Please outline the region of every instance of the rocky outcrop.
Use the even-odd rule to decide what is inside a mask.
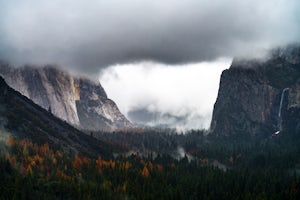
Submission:
[[[108,99],[106,94],[104,90],[100,84],[96,84],[89,80],[84,78],[80,78],[75,80],[76,100],[76,106],[79,120],[81,125],[83,129],[90,130],[111,130],[123,128],[128,128],[132,127],[131,123],[129,122],[119,110],[116,104],[112,100]]]
[[[240,133],[247,133],[256,134],[262,136],[266,136],[281,131],[281,125],[283,130],[289,129],[294,132],[300,132],[300,124],[299,126],[300,117],[299,113],[300,107],[300,89],[299,85],[300,81],[300,46],[290,46],[286,48],[274,50],[268,59],[264,60],[234,60],[231,67],[223,72],[221,76],[220,85],[217,99],[214,108],[211,126],[211,130],[214,134],[221,135],[228,135]]]
[[[74,77],[67,73],[58,69],[59,68],[51,66],[41,67],[32,67],[28,66],[16,68],[2,62],[0,68],[0,73],[5,79],[9,85],[45,109],[50,110],[56,116],[81,129],[93,131],[103,130],[107,131],[111,131],[115,129],[131,127],[131,123],[122,115],[116,105],[112,100],[108,99],[106,93],[101,85],[85,78]]]

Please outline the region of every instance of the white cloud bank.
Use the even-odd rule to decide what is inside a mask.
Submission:
[[[223,70],[229,67],[232,59],[224,58],[213,62],[207,62],[174,66],[151,62],[145,62],[117,65],[112,66],[106,69],[102,72],[99,80],[107,92],[109,97],[115,101],[122,113],[128,116],[129,111],[144,109],[151,113],[160,113],[162,117],[155,121],[146,124],[151,125],[166,124],[175,128],[188,128],[190,129],[209,128],[214,103],[216,99],[218,91],[220,75]],[[183,121],[177,121],[173,118],[183,118]]]

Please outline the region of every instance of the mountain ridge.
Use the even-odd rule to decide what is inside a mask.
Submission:
[[[120,111],[115,103],[107,97],[107,95],[100,83],[96,83],[85,77],[78,77],[70,75],[69,73],[61,70],[56,67],[49,65],[42,67],[34,67],[26,65],[26,66],[15,68],[7,64],[2,62],[0,68],[0,73],[5,79],[9,85],[26,96],[45,109],[50,109],[53,114],[80,129],[90,131],[97,131],[102,130],[107,131],[111,131],[115,129],[130,128],[133,126]]]
[[[31,139],[34,143],[43,144],[47,143],[53,148],[61,149],[68,153],[89,155],[96,158],[99,154],[106,157],[111,156],[113,147],[109,144],[84,133],[58,118],[48,111],[47,111],[19,92],[8,86],[3,78],[0,75],[0,130],[5,130],[9,134],[20,139]]]

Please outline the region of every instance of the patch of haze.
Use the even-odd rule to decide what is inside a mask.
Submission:
[[[227,58],[223,58],[212,62],[195,63],[175,66],[152,62],[139,62],[112,66],[102,71],[99,80],[107,92],[109,98],[112,98],[117,104],[122,113],[129,117],[128,113],[137,110],[145,110],[151,113],[160,113],[157,120],[151,121],[152,125],[160,125],[164,123],[170,127],[180,129],[205,129],[209,128],[214,104],[217,96],[220,76],[222,71],[229,67],[232,59]],[[185,119],[180,121],[173,119]]]
[[[7,150],[6,143],[8,139],[11,135],[11,133],[9,133],[1,124],[0,126],[0,153],[4,153],[3,152],[5,153]]]
[[[179,146],[178,146],[176,150],[177,151],[174,151],[172,155],[175,159],[180,160],[186,157],[187,157],[187,158],[189,162],[193,160],[194,158],[193,156],[187,153],[183,147]]]

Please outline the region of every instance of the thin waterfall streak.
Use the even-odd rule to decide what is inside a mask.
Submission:
[[[284,88],[286,89],[283,89],[281,96],[280,104],[278,114],[278,125],[279,131],[276,132],[278,132],[282,131],[282,115],[281,117],[282,113],[282,106],[284,98],[284,96],[286,92],[289,88]]]

